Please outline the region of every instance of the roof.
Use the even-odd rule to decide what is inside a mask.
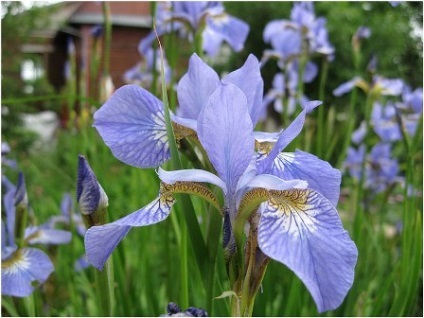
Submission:
[[[75,35],[79,34],[77,26],[85,24],[93,25],[102,24],[104,20],[102,9],[102,3],[91,1],[63,1],[50,6],[52,13],[50,16],[50,22],[48,27],[43,27],[42,29],[33,31],[33,36],[51,38],[55,36],[59,31]],[[128,1],[109,1],[111,12],[110,18],[112,25],[141,28],[150,28],[152,21],[150,14],[150,2]]]

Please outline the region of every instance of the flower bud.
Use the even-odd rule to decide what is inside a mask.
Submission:
[[[83,217],[85,225],[89,228],[94,225],[102,225],[106,223],[106,215],[108,203],[108,198],[93,172],[86,159],[80,154],[78,165],[77,195],[76,197],[80,208],[80,211]]]

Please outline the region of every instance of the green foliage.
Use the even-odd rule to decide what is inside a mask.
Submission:
[[[40,100],[36,103],[32,102],[32,98],[50,95],[54,92],[51,86],[44,77],[28,81],[22,79],[21,74],[22,61],[27,60],[32,60],[35,65],[41,65],[43,61],[43,56],[24,53],[22,50],[22,45],[29,43],[33,30],[47,26],[48,19],[46,18],[49,11],[48,7],[41,7],[33,6],[28,10],[21,1],[1,1],[1,8],[2,12],[1,27],[2,69],[2,79],[1,83],[2,99],[2,136],[22,150],[28,149],[36,139],[36,135],[24,129],[21,117],[21,113],[36,112],[46,109],[57,109],[54,103],[47,100]],[[33,94],[26,92],[26,87],[32,87]],[[29,102],[23,99],[30,97]]]

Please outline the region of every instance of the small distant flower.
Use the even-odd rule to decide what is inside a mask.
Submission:
[[[208,317],[208,313],[203,309],[194,307],[190,307],[184,311],[182,311],[178,305],[172,302],[170,302],[167,307],[167,314],[162,315],[159,317]]]
[[[364,26],[360,26],[357,30],[354,35],[354,38],[361,39],[366,39],[370,37],[372,33],[370,28]]]
[[[362,143],[367,133],[366,124],[363,120],[358,128],[358,129],[353,132],[352,135],[351,139],[354,144],[358,145]]]
[[[83,237],[86,231],[86,229],[82,217],[80,213],[75,213],[73,206],[71,195],[69,193],[65,193],[61,202],[61,215],[56,215],[51,217],[47,223],[49,228],[55,228],[58,224],[64,225],[68,228],[72,222],[78,234]]]
[[[8,156],[11,150],[9,145],[8,143],[3,141],[1,144],[1,161],[2,165],[15,169],[17,168],[17,162],[6,157]]]
[[[377,69],[377,59],[375,55],[373,55],[367,66],[367,71],[371,74],[375,74],[375,73]]]
[[[155,21],[156,21],[156,31],[159,36],[175,31],[179,32],[181,36],[186,37],[192,42],[196,33],[202,31],[203,45],[203,49],[208,55],[212,57],[216,55],[223,41],[227,42],[236,52],[242,50],[249,31],[249,26],[244,22],[226,13],[223,4],[218,1],[202,2],[181,1],[177,2],[164,2],[158,4]],[[151,46],[151,44],[156,38],[156,33],[152,31],[149,35],[142,40],[139,45],[139,51],[144,55]]]
[[[314,53],[329,56],[334,55],[334,48],[329,41],[328,37],[328,33],[325,26],[327,20],[322,17],[316,19],[312,2],[300,2],[294,4],[291,13],[291,20],[273,20],[266,25],[263,36],[265,42],[270,43],[276,55],[284,65],[297,58],[301,55],[305,47],[302,42],[307,42],[307,53],[310,57]]]
[[[355,77],[351,80],[347,82],[343,83],[333,90],[333,96],[340,96],[345,94],[351,91],[354,87],[358,87],[362,89],[366,94],[370,91],[375,94],[382,95],[397,96],[401,94],[403,89],[404,83],[401,79],[388,79],[381,76],[375,75],[373,79],[372,83],[368,83],[360,77]]]
[[[375,193],[379,193],[385,190],[390,186],[396,183],[402,183],[402,178],[398,177],[399,170],[399,166],[396,160],[392,158],[390,144],[386,143],[379,143],[372,148],[370,153],[365,158],[365,148],[362,144],[356,151],[354,148],[349,148],[347,157],[344,165],[344,169],[348,169],[350,175],[357,180],[361,180],[363,162],[365,159],[364,188],[370,189]]]
[[[264,105],[263,108],[267,107],[270,103],[274,103],[274,110],[280,113],[283,113],[286,106],[288,108],[287,113],[290,115],[294,113],[296,105],[298,81],[298,62],[293,62],[287,68],[285,74],[281,73],[277,73],[274,77],[270,91],[266,94],[263,101]],[[306,83],[311,82],[316,75],[317,69],[315,64],[308,62],[306,65],[303,76],[303,81]],[[300,103],[301,105],[306,103],[310,100],[305,96],[302,96]],[[283,105],[283,99],[287,100],[287,105]]]
[[[402,140],[402,135],[401,128],[398,123],[397,118],[395,105],[392,103],[387,103],[384,107],[381,103],[377,102],[373,104],[373,109],[371,117],[371,123],[375,132],[380,138],[384,142],[392,142]]]
[[[102,35],[103,31],[103,27],[101,25],[97,25],[93,27],[90,30],[91,35],[95,38],[98,38]]]
[[[155,58],[155,51],[151,48],[144,54],[144,62],[140,62],[130,69],[126,71],[123,77],[126,83],[131,83],[140,85],[144,87],[150,87],[152,83],[153,79],[153,70],[156,69],[158,76],[158,81],[160,84],[162,73],[160,72],[161,68],[161,63],[160,54],[158,50],[156,53],[156,61]],[[164,65],[165,83],[169,84],[171,77],[171,69],[170,69],[166,59],[164,59]]]
[[[23,174],[20,174],[18,185],[16,187],[3,176],[3,182],[7,190],[3,198],[3,202],[5,210],[5,223],[2,219],[2,274],[1,280],[2,295],[6,295],[18,297],[27,297],[33,292],[36,286],[34,283],[43,284],[54,270],[52,262],[44,252],[36,248],[30,248],[22,246],[17,246],[15,238],[15,231],[16,213],[18,209],[22,214],[27,205],[27,198]],[[51,229],[46,226],[31,226],[25,229],[24,240],[25,244],[64,244],[70,241],[70,233],[66,231]]]

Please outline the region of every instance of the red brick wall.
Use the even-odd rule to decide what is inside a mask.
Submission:
[[[114,27],[113,29],[110,59],[111,59],[110,70],[113,82],[116,88],[124,84],[122,77],[125,72],[141,60],[141,56],[138,51],[138,45],[141,39],[148,34],[149,30],[143,29],[123,27]]]
[[[109,1],[110,6],[112,14],[140,15],[150,16],[150,2],[146,1]],[[94,1],[87,1],[82,4],[80,8],[75,13],[102,13],[102,3]]]

